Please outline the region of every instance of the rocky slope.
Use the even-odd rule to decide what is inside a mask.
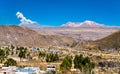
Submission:
[[[83,27],[43,27],[45,28],[33,29],[35,30],[41,34],[46,35],[59,35],[68,37],[72,37],[73,38],[77,41],[84,40],[88,40],[86,41],[91,40],[95,40],[103,38],[119,30],[118,28],[104,27],[106,28],[100,28],[90,27],[92,28],[88,27],[84,28],[86,27],[82,28]]]
[[[74,39],[70,37],[66,37],[53,35],[42,35],[35,31],[25,27],[15,26],[0,26],[0,45],[9,45],[13,44],[11,45],[27,46],[33,46],[42,47],[55,46],[53,45],[57,46],[61,46],[72,45],[72,43],[76,42],[75,41]]]
[[[42,26],[38,28],[32,28],[41,34],[46,35],[59,35],[69,37],[71,37],[78,41],[84,40],[87,41],[92,41],[103,38],[119,30],[120,30],[120,29],[119,27],[107,26],[103,24],[97,23],[93,21],[87,21],[89,20],[82,22],[69,22],[65,24],[64,24],[60,27],[42,27]],[[34,27],[34,24],[33,25]]]
[[[95,41],[89,44],[93,47],[97,47],[95,48],[104,49],[102,48],[107,49],[116,48],[120,48],[120,31],[116,32],[106,37]]]

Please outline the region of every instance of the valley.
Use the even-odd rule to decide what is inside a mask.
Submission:
[[[120,74],[120,0],[0,0],[0,56],[0,74]]]
[[[92,72],[100,74],[107,74],[105,73],[112,74],[116,74],[120,72],[120,57],[119,38],[119,28],[108,27],[102,28],[94,28],[96,27],[89,28],[85,28],[77,27],[79,28],[57,27],[42,27],[37,29],[35,28],[30,28],[22,26],[1,26],[0,36],[0,41],[1,39],[0,46],[1,46],[0,49],[3,53],[3,50],[5,53],[0,55],[1,57],[1,65],[4,67],[7,60],[11,58],[16,61],[16,65],[14,64],[12,64],[19,68],[32,67],[39,67],[40,69],[41,70],[37,73],[40,74],[50,74],[47,72],[51,72],[51,70],[47,71],[47,67],[50,66],[55,66],[55,72],[58,74],[66,74],[64,73],[71,74],[84,73],[88,72]],[[74,67],[75,63],[74,60],[76,56],[77,55],[82,55],[84,59],[85,58],[89,57],[90,61],[93,63],[93,68],[92,70],[90,66],[91,71],[84,69],[83,70]],[[67,67],[61,67],[61,65],[67,56],[71,57],[72,62],[71,66],[67,69]],[[104,41],[107,42],[109,42],[108,45],[103,43]],[[86,64],[85,64],[83,68],[87,68]],[[100,45],[100,46],[96,47],[97,44]],[[108,46],[115,46],[113,47],[106,47]],[[55,58],[56,56],[56,61],[54,58],[53,60],[53,56]],[[102,46],[106,48],[105,49],[101,47]],[[5,57],[2,56],[2,55],[7,56]],[[7,63],[9,64],[7,65],[13,65],[11,64]],[[4,60],[2,60],[2,58],[4,58]],[[63,68],[65,69],[60,69]],[[114,43],[113,41],[114,39]],[[117,47],[117,51],[116,49]]]

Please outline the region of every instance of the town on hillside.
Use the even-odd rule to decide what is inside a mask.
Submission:
[[[31,47],[23,46],[25,47],[17,46],[9,45],[11,46],[0,46],[0,74],[67,74],[83,74],[81,73],[88,74],[93,74],[100,73],[98,74],[107,73],[109,74],[114,73],[119,73],[120,71],[120,50],[112,51],[115,49],[108,50],[110,51],[92,49],[88,48],[84,49],[75,49],[68,47],[63,47],[65,48],[59,47],[57,47],[53,46],[48,48],[36,47]]]

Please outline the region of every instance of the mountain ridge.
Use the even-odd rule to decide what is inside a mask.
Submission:
[[[73,38],[69,37],[60,36],[52,35],[42,35],[35,31],[26,27],[14,26],[0,26],[0,45],[6,45],[4,46],[8,45],[23,46],[31,46],[42,47],[57,46],[62,46],[73,45],[71,44],[75,42],[75,40]]]
[[[118,27],[116,26],[106,26],[105,24],[101,24],[93,21],[87,20],[83,22],[68,22],[65,24],[61,25],[61,27],[86,27],[90,28],[88,27],[92,28],[91,27],[95,28],[99,28],[110,27]]]
[[[90,43],[91,46],[95,48],[104,49],[118,48],[120,48],[120,30],[112,34],[110,34],[110,35],[106,37],[95,41]]]

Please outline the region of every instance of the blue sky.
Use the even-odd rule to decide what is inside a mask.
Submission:
[[[17,19],[16,15],[15,15],[17,11],[19,11],[23,13],[25,17],[37,22],[40,24],[44,25],[53,26],[59,26],[65,23],[70,21],[73,22],[83,22],[85,20],[89,20],[97,22],[103,24],[109,25],[120,26],[120,0],[0,0],[0,24],[16,24],[16,25],[20,23],[19,19]]]

